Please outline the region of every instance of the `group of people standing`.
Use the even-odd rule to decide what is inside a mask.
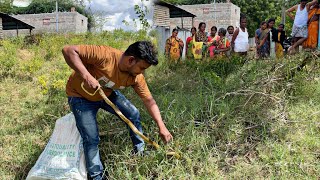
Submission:
[[[256,58],[260,58],[275,57],[275,56],[278,58],[283,57],[284,53],[284,47],[283,43],[284,43],[286,37],[284,29],[285,25],[283,24],[279,24],[277,29],[275,28],[274,27],[275,23],[275,19],[272,18],[267,21],[268,22],[264,21],[260,23],[260,28],[256,30],[255,34],[256,52]]]
[[[246,55],[249,49],[249,37],[247,29],[247,22],[246,17],[240,17],[240,27],[236,28],[230,25],[227,29],[223,28],[218,29],[216,26],[212,26],[209,35],[205,31],[206,27],[206,23],[202,22],[199,25],[198,30],[194,27],[191,28],[191,36],[186,39],[186,45],[182,40],[178,38],[178,29],[173,29],[172,34],[166,41],[165,53],[168,58],[176,63],[182,56],[183,51],[185,47],[186,59],[214,59],[218,57],[229,56],[232,52],[241,55]],[[287,14],[294,22],[292,29],[292,44],[288,49],[288,53],[292,54],[296,53],[301,45],[306,49],[313,49],[317,48],[318,40],[318,21],[320,12],[317,0],[308,3],[308,0],[301,0],[300,3],[290,8],[286,12]],[[280,58],[284,56],[284,42],[287,38],[284,24],[279,24],[276,29],[275,26],[276,19],[271,18],[267,21],[261,21],[260,28],[255,31],[256,57],[259,59],[272,57],[273,58]],[[295,16],[290,13],[296,10],[296,14]]]
[[[295,5],[287,10],[287,14],[294,22],[292,29],[292,44],[288,49],[288,53],[293,54],[297,52],[301,44],[304,49],[313,49],[317,48],[318,40],[318,21],[320,12],[319,7],[317,0],[312,0],[314,1],[308,3],[308,0],[301,0],[300,4]],[[285,26],[284,24],[279,24],[277,29],[274,27],[275,23],[275,19],[271,18],[267,22],[265,21],[261,22],[260,28],[256,30],[255,34],[255,38],[257,53],[257,58],[277,57],[278,58],[283,57],[284,53],[284,42],[286,38],[286,35],[284,30]],[[290,13],[296,10],[296,14],[295,16]]]
[[[198,30],[194,27],[191,28],[191,36],[186,39],[186,59],[213,59],[217,57],[221,57],[230,55],[232,51],[236,52],[240,54],[246,54],[249,48],[248,38],[249,38],[248,32],[246,28],[246,18],[242,17],[240,20],[240,27],[235,30],[233,26],[229,26],[227,29],[223,28],[219,28],[219,31],[216,26],[212,26],[210,30],[211,30],[209,36],[205,31],[206,27],[206,23],[202,22],[199,25]],[[184,47],[184,41],[177,37],[178,33],[178,29],[173,29],[172,36],[167,39],[166,42],[165,52],[167,57],[171,60],[175,62],[179,60],[182,55]]]

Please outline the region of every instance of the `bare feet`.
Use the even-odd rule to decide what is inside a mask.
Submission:
[[[296,50],[295,52],[295,48],[292,47],[294,46],[290,46],[288,49],[288,54],[292,55],[295,54]]]

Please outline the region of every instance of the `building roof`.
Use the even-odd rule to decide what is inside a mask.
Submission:
[[[25,29],[34,29],[34,27],[26,23],[11,16],[7,14],[3,13],[0,12],[0,16],[2,19],[2,29],[4,30],[8,30]]]
[[[156,5],[164,6],[169,8],[170,16],[170,18],[174,18],[187,17],[195,17],[197,16],[193,14],[172,4],[161,1],[156,1],[155,4]]]

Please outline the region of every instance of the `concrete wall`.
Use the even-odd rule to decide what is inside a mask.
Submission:
[[[162,6],[158,5],[155,5],[154,8],[153,20],[154,26],[156,26],[169,27],[170,25],[170,15],[169,8],[167,7]]]
[[[77,32],[75,33],[84,33],[88,31],[88,18],[84,16],[81,14],[77,13],[76,16],[76,30]]]
[[[158,33],[160,38],[158,40],[158,46],[160,53],[164,53],[165,51],[165,43],[167,38],[171,36],[170,29],[167,27],[157,26],[156,28],[155,26],[155,31],[156,29]]]
[[[55,33],[57,28],[56,29],[56,24],[57,20],[56,17],[56,13],[45,13],[41,14],[30,14],[14,15],[12,16],[36,28],[32,30],[33,34],[40,33]],[[86,17],[82,15],[77,12],[59,12],[58,15],[58,32],[61,33],[82,33],[87,32],[88,21],[87,17]],[[8,31],[4,31],[4,35],[7,37],[8,36],[16,36],[17,34],[16,30],[10,30]],[[29,34],[29,30],[19,30],[19,35]]]
[[[2,18],[0,16],[0,39],[3,39],[3,33],[2,22]]]
[[[3,31],[3,35],[4,39],[6,37],[12,37],[21,36],[30,35],[30,30],[28,29],[20,29],[18,30],[5,30]]]
[[[181,8],[187,11],[196,15],[197,17],[194,18],[194,26],[198,28],[199,23],[204,21],[207,25],[206,31],[209,31],[212,26],[217,26],[217,28],[222,28],[220,27],[226,28],[230,25],[232,25],[236,27],[239,26],[240,16],[240,8],[237,6],[231,3],[217,3],[213,4],[206,4],[188,5],[178,6]],[[177,26],[182,27],[181,18],[172,18],[170,27],[173,28]],[[183,27],[189,29],[191,29],[192,25],[192,18],[183,18]]]

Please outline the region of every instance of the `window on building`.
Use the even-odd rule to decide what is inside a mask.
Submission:
[[[45,18],[44,20],[43,18],[43,25],[50,25],[50,19],[49,18]]]
[[[84,20],[81,21],[82,27],[84,24]]]

